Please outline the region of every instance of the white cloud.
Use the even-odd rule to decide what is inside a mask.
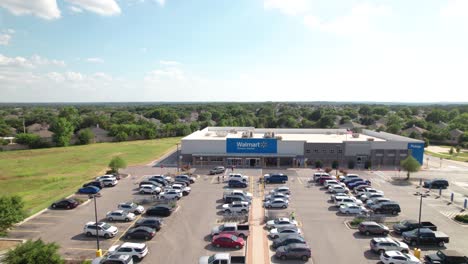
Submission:
[[[159,5],[164,6],[165,4],[165,0],[155,0]]]
[[[84,11],[80,8],[75,6],[69,6],[69,10],[73,12],[74,13],[81,13]]]
[[[92,58],[87,58],[86,61],[90,63],[104,63],[104,60],[102,58],[96,57],[90,57]]]
[[[100,15],[107,16],[116,15],[121,13],[121,10],[119,6],[116,2],[115,0],[67,0],[65,1],[76,7],[92,12],[96,13]]]
[[[17,15],[28,15],[32,14],[41,18],[49,20],[60,18],[61,14],[57,4],[56,0],[0,0],[0,6],[5,8],[9,10],[12,14]]]
[[[446,6],[443,7],[440,12],[443,17],[462,17],[466,18],[468,15],[468,1],[464,0],[449,0]]]
[[[185,80],[186,78],[184,73],[181,69],[173,67],[169,67],[171,68],[160,69],[154,70],[148,73],[144,78],[145,81],[153,81],[172,80]]]
[[[38,56],[39,55],[33,55],[30,59],[18,56],[16,57],[8,57],[2,54],[0,54],[0,66],[9,67],[35,68],[38,66],[59,66],[61,67],[66,66],[65,62],[60,60],[52,60]]]
[[[59,66],[63,67],[66,66],[65,62],[61,60],[50,59],[44,58],[38,55],[33,55],[31,58],[31,63],[34,65],[50,65]]]
[[[287,15],[297,15],[306,13],[310,8],[310,1],[308,0],[264,0],[264,8],[267,9],[277,9],[281,12]]]
[[[4,45],[4,46],[8,45],[11,39],[11,35],[7,34],[0,34],[0,45]]]
[[[385,6],[379,6],[368,4],[360,4],[353,7],[348,15],[338,17],[330,21],[321,21],[319,17],[308,15],[304,16],[303,21],[305,25],[312,29],[340,35],[349,35],[369,33],[374,29],[373,23],[375,18],[389,16],[392,12],[390,8]]]
[[[158,62],[162,65],[167,66],[176,66],[181,64],[180,62],[167,60],[161,60]]]

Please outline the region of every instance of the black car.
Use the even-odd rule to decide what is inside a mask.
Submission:
[[[439,250],[437,253],[433,254],[429,254],[425,255],[425,263],[432,264],[468,264],[468,257],[461,253],[457,251],[453,250]]]
[[[444,179],[435,179],[431,180],[425,181],[423,187],[431,189],[444,189],[448,187],[449,185],[448,181]]]
[[[249,185],[247,183],[242,181],[236,180],[232,180],[234,179],[230,180],[229,179],[228,186],[231,188],[245,188]]]
[[[306,242],[304,238],[300,235],[296,234],[288,234],[290,235],[283,236],[274,240],[272,246],[275,249],[281,246],[286,246],[290,244],[297,243],[302,244],[306,244]]]
[[[149,216],[170,216],[173,210],[173,209],[171,206],[162,204],[161,205],[157,205],[148,209],[147,208],[146,214]]]
[[[132,228],[128,230],[125,236],[126,239],[143,239],[147,240],[151,239],[155,236],[156,232],[155,229],[145,226],[142,226],[138,227]]]
[[[240,202],[250,202],[247,199],[241,196],[237,195],[228,195],[224,197],[224,202],[230,204],[230,203],[239,201]]]
[[[379,204],[374,207],[372,207],[375,214],[389,214],[396,215],[401,212],[401,209],[398,203],[394,202],[384,202]]]
[[[162,186],[166,186],[169,185],[169,182],[166,180],[159,178],[154,178],[152,177],[147,180],[150,181],[158,183],[162,185]]]
[[[361,234],[370,235],[372,234],[383,235],[385,236],[389,234],[389,228],[386,226],[375,222],[365,221],[367,222],[362,222],[359,224],[358,229]]]
[[[160,218],[150,217],[148,218],[142,218],[138,220],[135,224],[135,227],[144,226],[152,228],[158,231],[161,229],[162,221]]]
[[[100,181],[93,181],[89,182],[83,185],[83,187],[93,186],[97,187],[101,189],[104,188],[104,183]]]
[[[52,208],[57,209],[61,208],[62,209],[71,209],[76,208],[79,204],[79,202],[74,199],[65,199],[56,202],[51,205]]]

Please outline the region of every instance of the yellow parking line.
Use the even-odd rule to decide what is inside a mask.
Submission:
[[[300,184],[303,184],[302,179],[301,181],[300,177],[297,177],[298,180]]]
[[[64,216],[54,216],[44,215],[40,215],[36,217],[44,217],[59,218],[64,218]]]
[[[96,251],[96,248],[91,248],[93,249],[87,248],[65,248],[68,250],[75,250],[90,251]],[[105,251],[106,250],[103,250],[103,254]]]
[[[110,247],[114,246],[126,233],[133,225],[133,222],[134,223],[139,220],[140,217],[141,219],[141,213],[132,223],[132,224],[129,225],[122,234],[118,237],[116,241],[112,243],[112,245]]]
[[[21,232],[30,233],[28,232],[35,233],[40,233],[40,231],[26,230],[10,230],[7,232]]]

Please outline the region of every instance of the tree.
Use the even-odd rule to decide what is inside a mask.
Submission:
[[[453,155],[454,151],[454,149],[452,146],[449,151],[449,154],[452,155]]]
[[[78,111],[75,107],[71,106],[67,106],[67,107],[62,108],[59,114],[59,117],[63,117],[64,118],[72,124],[74,128],[77,128],[81,122],[81,119]]]
[[[318,168],[322,168],[323,166],[323,162],[321,160],[317,160],[316,162],[315,160],[315,167]]]
[[[40,239],[35,241],[29,240],[23,244],[19,245],[13,249],[7,252],[5,259],[3,260],[5,264],[23,264],[27,263],[42,264],[61,264],[65,262],[58,253],[59,245],[55,243],[45,243]]]
[[[61,117],[60,116],[53,124],[50,131],[54,132],[53,139],[53,140],[57,145],[58,146],[68,146],[70,143],[70,141],[74,131],[74,127],[72,123],[65,118]]]
[[[408,156],[408,157],[400,162],[401,167],[406,171],[407,171],[407,177],[406,179],[407,181],[410,177],[410,173],[419,171],[421,167],[421,164],[411,155]]]
[[[126,162],[121,157],[117,156],[117,157],[112,158],[108,166],[110,167],[113,172],[118,172],[118,170],[122,168],[126,168],[127,166]]]
[[[15,138],[16,143],[26,145],[30,147],[31,148],[39,148],[47,146],[42,142],[40,137],[38,135],[34,134],[24,133],[19,133],[21,134],[17,134]]]
[[[128,135],[127,133],[123,131],[119,131],[115,136],[116,140],[120,142],[125,141],[128,139]]]
[[[23,208],[24,208],[24,203],[21,197],[16,195],[14,196],[4,196],[0,197],[0,233],[3,232],[14,224],[24,219],[25,215]]]
[[[438,123],[441,121],[447,121],[448,115],[446,111],[444,110],[438,109],[434,109],[427,115],[426,120],[427,121],[437,124]]]
[[[461,148],[458,144],[456,147],[456,151],[458,155],[460,152]]]
[[[79,144],[85,145],[86,144],[92,143],[92,139],[94,139],[94,133],[88,128],[86,129],[84,129],[79,132],[78,137]]]
[[[366,105],[364,105],[360,107],[359,110],[359,114],[366,116],[370,115],[372,112],[370,107]]]

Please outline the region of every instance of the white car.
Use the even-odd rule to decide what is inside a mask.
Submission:
[[[334,202],[338,201],[338,200],[343,198],[347,198],[352,197],[347,194],[343,193],[335,193],[337,194],[333,194],[330,196],[330,200],[332,200]]]
[[[373,188],[367,188],[363,191],[356,194],[361,195],[363,194],[369,196],[370,194],[379,193],[384,194],[384,192]]]
[[[301,229],[300,229],[295,226],[286,226],[284,227],[274,228],[270,230],[269,234],[268,235],[271,239],[275,239],[277,238],[281,235],[290,234],[296,234],[300,235],[302,234]]]
[[[264,200],[266,201],[278,198],[287,200],[289,199],[289,195],[287,195],[283,193],[271,193],[273,194],[266,195]]]
[[[332,186],[328,187],[328,191],[331,193],[349,193],[349,189],[345,187],[338,185],[330,185]]]
[[[391,200],[391,199],[383,197],[373,197],[375,198],[368,199],[366,202],[366,206],[368,207],[379,204],[379,203],[386,202],[390,202]]]
[[[340,177],[340,181],[344,182],[345,181],[353,179],[360,178],[359,175],[355,174],[347,174],[346,176],[342,177]]]
[[[251,200],[253,196],[251,193],[241,190],[229,189],[225,191],[223,195],[223,198],[229,195],[240,196],[246,199],[247,200]]]
[[[287,208],[289,204],[289,202],[287,199],[275,198],[272,200],[268,200],[265,202],[264,203],[264,207],[267,208]]]
[[[351,203],[353,204],[345,204],[341,205],[339,209],[340,213],[347,214],[366,214],[370,211],[364,207],[365,206],[355,204]]]
[[[363,204],[362,201],[361,201],[354,197],[342,197],[344,198],[337,199],[336,203],[335,201],[335,206],[340,207],[341,205],[348,204],[354,204],[361,205]]]
[[[159,187],[153,186],[155,185],[144,184],[143,186],[142,184],[139,190],[139,193],[144,194],[159,194],[161,192],[161,188]]]
[[[282,193],[288,195],[292,194],[291,193],[289,187],[285,186],[281,186],[279,187],[278,187],[270,191],[270,194],[275,193]]]
[[[128,202],[126,203],[121,203],[118,205],[118,209],[121,210],[128,211],[126,212],[131,212],[135,214],[142,214],[144,211],[145,210],[143,206],[137,204],[132,202]]]
[[[105,238],[110,238],[115,236],[118,232],[118,228],[107,223],[103,222],[99,222],[98,221],[97,226],[95,222],[89,222],[85,224],[83,231],[84,232],[86,236],[96,236],[96,234]]]
[[[108,179],[102,179],[100,180],[106,188],[107,187],[112,187],[117,185],[118,181],[119,180],[114,179],[110,179],[110,178]]]
[[[108,221],[127,221],[125,222],[133,221],[135,218],[135,214],[133,213],[122,210],[114,210],[116,211],[111,211],[107,212],[106,217]]]
[[[168,200],[177,199],[177,200],[179,199],[183,196],[182,192],[180,190],[168,189],[166,190],[165,190],[159,194],[160,199],[170,199]]]
[[[145,178],[149,178],[158,179],[163,180],[170,181],[173,179],[169,176],[159,175],[153,175]]]
[[[364,194],[360,196],[359,197],[360,200],[364,202],[365,202],[370,199],[382,198],[384,197],[383,193],[373,193],[371,194]]]
[[[337,181],[338,180],[325,180],[324,185],[325,188],[327,188],[331,185],[334,185],[345,186],[345,184]]]
[[[249,177],[241,174],[236,173],[233,173],[229,174],[229,176],[228,180],[235,179],[233,180],[238,180],[244,182],[248,182]]]
[[[111,179],[116,180],[116,177],[113,175],[111,174],[107,174],[109,175],[104,175],[97,177],[96,178],[97,181],[101,181],[105,179]]]
[[[241,202],[233,202],[230,204],[223,204],[222,208],[225,213],[233,213],[231,212],[238,213],[247,213],[249,210],[249,203],[240,201]]]
[[[181,191],[183,195],[187,195],[190,194],[191,190],[191,188],[186,186],[184,186],[180,184],[172,184],[171,187],[173,189]]]
[[[387,251],[380,255],[380,259],[382,263],[387,264],[421,264],[422,262],[417,258],[413,255],[407,253],[403,253],[399,251]]]
[[[132,243],[126,242],[121,245],[117,245],[113,246],[109,249],[109,253],[113,255],[131,255],[133,259],[134,258],[140,260],[144,258],[148,253],[148,249],[145,243]]]
[[[278,219],[271,220],[266,223],[266,227],[271,230],[271,229],[276,228],[289,226],[289,227],[293,226],[297,226],[297,222],[296,220],[292,220],[288,218],[276,218]]]

